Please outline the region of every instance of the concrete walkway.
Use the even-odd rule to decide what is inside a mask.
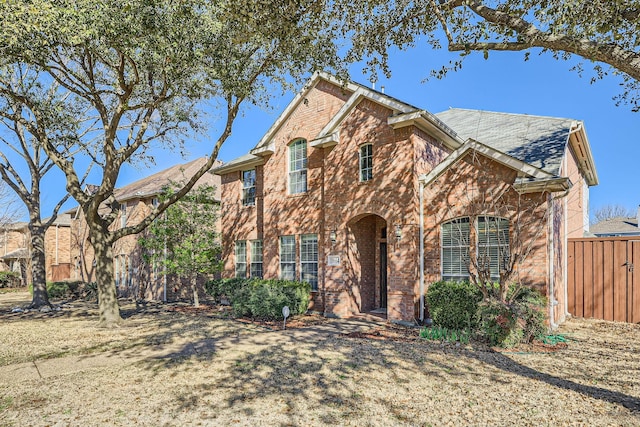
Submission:
[[[262,332],[255,334],[217,339],[210,338],[195,342],[186,340],[177,340],[169,344],[136,348],[115,352],[107,352],[84,355],[75,355],[50,359],[45,359],[4,366],[0,366],[0,384],[16,384],[22,382],[55,377],[85,371],[90,369],[129,365],[139,362],[199,356],[206,356],[226,349],[225,358],[234,356],[241,353],[254,353],[273,346],[285,347],[300,342],[319,341],[337,335],[368,330],[380,324],[378,320],[351,318],[353,319],[333,319],[323,324],[304,328]]]

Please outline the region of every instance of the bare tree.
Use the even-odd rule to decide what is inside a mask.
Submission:
[[[28,3],[16,0],[0,2],[3,24],[0,28],[0,43],[4,63],[27,63],[44,75],[38,80],[44,87],[58,86],[65,105],[71,109],[86,105],[97,121],[76,129],[73,141],[80,154],[71,157],[46,133],[39,138],[44,152],[66,176],[66,188],[79,204],[87,223],[89,239],[95,252],[100,321],[102,325],[111,326],[121,322],[114,279],[113,244],[122,237],[141,232],[162,212],[186,194],[202,175],[212,168],[222,145],[231,134],[233,124],[245,102],[264,106],[272,94],[274,86],[287,87],[303,78],[310,70],[340,67],[334,35],[328,23],[334,18],[318,2],[307,0],[297,2],[240,0],[231,2],[159,1],[131,0],[123,7],[117,2],[98,2],[82,0],[61,4],[38,0]],[[205,100],[221,117],[216,137],[210,144],[210,157],[198,172],[136,225],[119,228],[114,224],[121,208],[113,193],[122,165],[142,160],[152,161],[150,150],[157,148],[177,148],[186,139],[196,136],[202,125],[201,117]],[[23,94],[0,82],[0,95],[29,108],[37,116],[47,117],[52,114],[50,107],[31,92]],[[84,193],[79,167],[89,161],[95,163],[94,172],[101,175],[95,193]]]
[[[600,222],[608,220],[615,218],[628,218],[636,216],[636,212],[623,206],[618,204],[613,205],[609,204],[599,208],[595,210],[593,219],[591,225],[594,225]]]
[[[46,288],[45,235],[48,228],[56,221],[60,209],[70,196],[66,193],[57,203],[46,220],[43,220],[41,197],[41,185],[45,177],[55,167],[55,163],[46,155],[43,146],[49,139],[61,155],[73,157],[78,152],[70,149],[75,145],[76,130],[82,126],[82,105],[64,106],[64,96],[59,93],[57,84],[52,84],[47,90],[42,90],[40,73],[20,63],[15,63],[0,70],[0,84],[15,93],[28,94],[48,106],[49,114],[42,114],[39,107],[34,109],[19,99],[0,96],[0,123],[7,132],[0,133],[0,145],[4,147],[0,154],[0,178],[11,188],[24,204],[29,215],[28,226],[30,238],[30,262],[33,293],[30,308],[38,308],[46,305],[50,305]],[[82,182],[91,169],[91,162],[85,172]]]
[[[20,219],[21,213],[14,195],[9,187],[2,181],[0,181],[0,229],[3,229]]]
[[[427,206],[427,216],[432,215],[434,224],[441,224],[441,239],[451,250],[452,263],[443,267],[443,276],[467,278],[480,289],[485,299],[495,298],[504,303],[509,303],[522,286],[531,284],[531,273],[535,268],[531,256],[537,251],[543,250],[545,245],[545,226],[551,200],[550,194],[546,192],[524,194],[502,177],[491,175],[495,169],[487,158],[471,150],[464,160],[453,166],[438,178],[437,190],[426,190],[433,192],[430,198],[431,207]],[[478,184],[492,182],[490,186]],[[439,239],[434,235],[428,238]],[[514,171],[512,179],[517,178]]]

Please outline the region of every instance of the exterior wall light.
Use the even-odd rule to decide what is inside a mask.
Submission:
[[[337,234],[336,230],[332,230],[330,233],[330,239],[332,244],[335,244],[337,240]]]
[[[395,230],[395,236],[397,241],[400,241],[402,238],[402,230],[401,225],[396,225]]]

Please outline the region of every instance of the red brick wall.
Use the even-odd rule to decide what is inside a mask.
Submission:
[[[511,187],[517,172],[481,155],[470,153],[428,186],[425,191],[425,283],[441,280],[440,260],[441,256],[440,242],[441,224],[454,218],[484,214],[509,218],[511,225],[511,245],[519,254],[528,253],[526,259],[519,265],[515,279],[537,288],[543,292],[547,290],[549,267],[547,247],[548,226],[547,221],[547,196],[539,193],[519,195]],[[472,229],[471,243],[472,253],[475,240]],[[522,231],[516,234],[516,224],[520,224]],[[516,241],[522,242],[518,247]]]

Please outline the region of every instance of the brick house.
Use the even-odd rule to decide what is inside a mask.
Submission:
[[[119,296],[166,301],[188,297],[188,291],[179,286],[175,278],[168,277],[144,262],[140,245],[138,243],[139,235],[129,235],[118,240],[113,246],[115,282]],[[121,227],[135,225],[148,215],[153,208],[162,192],[173,183],[182,183],[190,178],[205,162],[207,158],[200,158],[184,164],[179,164],[114,190],[115,199],[121,204],[121,211],[111,227]],[[71,275],[73,279],[88,282],[95,280],[94,252],[88,238],[88,229],[80,208],[75,208],[72,222],[72,242],[73,266]],[[217,201],[220,196],[220,178],[212,173],[205,173],[194,186],[211,185],[215,187]],[[86,189],[91,192],[91,185]]]
[[[71,256],[71,215],[67,213],[61,213],[47,230],[45,234],[45,269],[47,281],[58,281],[70,278]],[[30,253],[30,233],[26,221],[12,224],[0,231],[0,271],[6,271],[10,270],[20,272],[25,285],[31,282]]]
[[[480,270],[481,261],[496,278],[503,270],[502,261],[517,260],[513,279],[538,288],[548,296],[551,326],[563,321],[566,313],[566,238],[581,237],[588,227],[588,187],[598,182],[583,123],[574,120],[454,109],[435,115],[353,82],[343,83],[317,72],[250,152],[214,170],[222,179],[222,215],[224,276],[258,276],[309,281],[313,287],[311,310],[338,317],[361,312],[385,312],[392,322],[410,322],[427,317],[423,296],[430,283],[443,279],[465,279]]]

